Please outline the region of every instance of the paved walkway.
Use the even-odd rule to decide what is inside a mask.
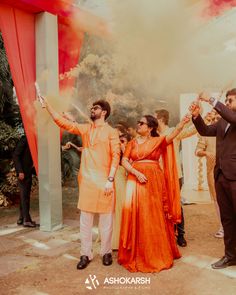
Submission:
[[[117,252],[113,253],[114,263],[108,267],[103,266],[99,253],[100,244],[96,243],[97,235],[97,228],[93,229],[94,251],[94,259],[85,270],[79,271],[76,266],[80,256],[79,215],[76,209],[77,194],[70,190],[65,196],[63,204],[64,226],[61,230],[52,233],[42,232],[38,229],[27,229],[11,223],[17,219],[18,211],[14,208],[0,212],[0,224],[6,223],[0,227],[0,295],[45,295],[118,294],[142,295],[149,294],[154,295],[236,295],[236,267],[234,266],[221,270],[214,270],[209,266],[223,255],[223,240],[212,237],[218,228],[213,204],[205,202],[201,204],[184,206],[184,210],[186,226],[186,236],[189,245],[181,250],[182,258],[175,261],[173,268],[154,274],[130,273],[116,262]],[[36,198],[33,202],[33,217],[37,222],[38,207],[34,203],[38,203]]]
[[[13,224],[7,225],[0,228],[0,286],[4,287],[0,292],[0,294],[21,294],[28,295],[58,294],[62,295],[73,294],[162,294],[182,295],[187,294],[203,294],[216,295],[221,294],[232,295],[236,295],[236,267],[230,267],[226,269],[217,271],[211,269],[210,264],[219,258],[209,255],[205,255],[197,254],[196,248],[191,250],[191,239],[190,239],[188,248],[182,249],[183,257],[177,261],[172,269],[155,274],[130,273],[116,263],[116,253],[114,253],[114,264],[110,267],[104,267],[101,263],[99,255],[95,255],[94,259],[90,264],[87,269],[80,271],[76,270],[76,265],[79,258],[79,244],[78,221],[67,219],[64,222],[64,226],[61,230],[52,233],[42,232],[37,229],[26,229]],[[99,253],[99,244],[94,241],[94,249],[95,253]],[[96,241],[97,233],[96,228],[94,228],[93,240]],[[219,246],[223,246],[221,240]]]

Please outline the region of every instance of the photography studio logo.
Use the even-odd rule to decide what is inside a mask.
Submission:
[[[108,289],[150,289],[151,279],[150,277],[106,277],[103,284],[104,285],[103,288]]]
[[[98,288],[96,287],[99,286],[99,282],[96,277],[96,275],[89,275],[89,279],[88,277],[85,281],[86,288],[90,290]]]
[[[98,286],[104,287],[102,288],[105,289],[150,289],[151,282],[151,278],[149,277],[105,277],[105,278],[101,284],[99,282],[96,276],[97,275],[89,275],[89,276],[85,281],[85,287],[90,290],[96,290]]]

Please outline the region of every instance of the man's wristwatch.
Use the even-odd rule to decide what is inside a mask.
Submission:
[[[108,181],[110,182],[114,182],[114,177],[108,177]]]
[[[210,97],[209,99],[209,103],[212,105],[213,105],[216,99],[214,97]]]

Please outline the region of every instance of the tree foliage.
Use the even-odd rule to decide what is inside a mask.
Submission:
[[[19,139],[19,135],[18,128],[21,123],[20,113],[19,108],[14,99],[13,94],[13,83],[7,58],[2,37],[0,32],[0,131],[1,129],[0,136],[0,206],[6,206],[11,203],[10,198],[16,194],[18,190],[17,187],[17,180],[14,169],[12,159],[12,154]]]

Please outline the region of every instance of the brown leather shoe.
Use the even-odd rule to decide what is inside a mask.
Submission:
[[[37,226],[35,222],[31,221],[24,221],[23,224],[24,227],[35,228]]]
[[[225,256],[223,257],[218,261],[216,262],[211,265],[213,269],[221,269],[225,268],[229,266],[236,265],[236,258],[234,259],[233,260],[228,258],[228,257]]]
[[[103,258],[103,265],[108,266],[112,264],[112,254],[110,253],[108,253],[104,255]]]
[[[83,269],[87,267],[90,262],[89,258],[87,257],[89,256],[83,255],[80,257],[80,260],[78,264],[77,265],[77,269]]]

